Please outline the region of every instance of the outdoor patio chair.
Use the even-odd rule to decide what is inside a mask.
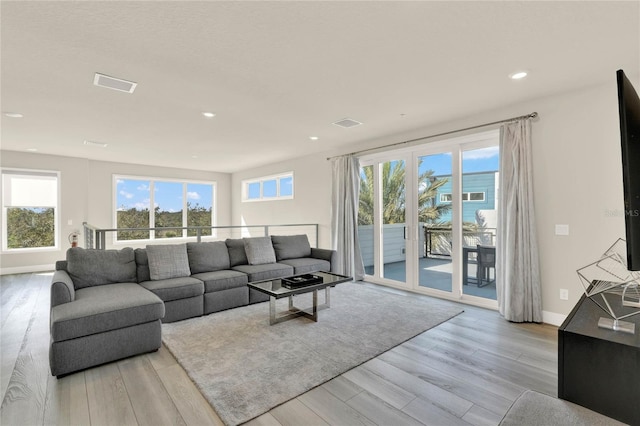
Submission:
[[[494,246],[489,246],[477,245],[477,271],[476,275],[478,287],[482,287],[490,284],[495,281],[495,257],[496,255]],[[493,269],[493,280],[491,277],[491,269]]]

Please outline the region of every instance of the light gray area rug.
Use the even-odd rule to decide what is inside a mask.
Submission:
[[[231,425],[245,422],[313,388],[425,331],[461,313],[462,309],[450,303],[423,296],[407,296],[396,294],[363,283],[343,283],[331,290],[331,308],[319,311],[318,323],[302,317],[271,326],[269,324],[269,304],[265,302],[170,324],[163,324],[163,341],[225,423]],[[303,308],[311,306],[311,294],[294,297],[294,305]],[[287,299],[279,299],[278,311],[287,309]],[[324,290],[317,296],[321,304],[324,300]]]
[[[499,426],[548,426],[552,425],[575,426],[623,426],[625,424],[573,403],[534,391],[528,390],[523,393],[514,403],[508,411]]]

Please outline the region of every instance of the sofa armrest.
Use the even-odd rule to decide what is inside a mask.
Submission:
[[[75,289],[72,280],[67,272],[63,270],[59,270],[54,273],[52,280],[50,291],[51,291],[51,299],[50,304],[51,308],[61,304],[70,302],[75,300]]]
[[[68,262],[65,260],[61,260],[63,261],[56,261],[55,268],[56,271],[61,270],[62,270],[66,271],[67,269]]]
[[[311,248],[311,257],[318,259],[326,260],[326,261],[330,262],[331,268],[330,272],[334,272],[337,264],[337,251],[329,249]]]

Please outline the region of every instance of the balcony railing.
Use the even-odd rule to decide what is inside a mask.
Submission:
[[[109,229],[96,227],[83,222],[84,248],[107,249],[107,235],[115,232],[138,231],[149,232],[151,236],[155,231],[179,230],[182,236],[147,239],[117,240],[118,243],[128,243],[142,245],[150,243],[166,243],[173,240],[202,242],[203,238],[214,241],[229,238],[256,237],[261,236],[307,234],[311,247],[318,247],[318,240],[319,224],[296,224],[262,225],[212,226],[168,227],[140,228],[121,228]],[[188,231],[194,231],[196,235],[188,235],[194,233]],[[115,242],[115,237],[110,241]]]
[[[430,227],[424,226],[425,244],[425,257],[438,256],[450,256],[452,244],[452,227]],[[463,245],[472,247],[478,245],[495,246],[496,228],[481,228],[476,230],[463,230]]]

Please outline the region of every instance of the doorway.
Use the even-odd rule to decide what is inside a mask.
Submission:
[[[495,245],[497,232],[499,177],[499,133],[497,130],[443,141],[427,143],[402,150],[375,154],[361,157],[361,185],[358,221],[360,242],[367,280],[378,283],[490,307],[496,307]],[[486,252],[493,253],[493,262],[489,261]]]

